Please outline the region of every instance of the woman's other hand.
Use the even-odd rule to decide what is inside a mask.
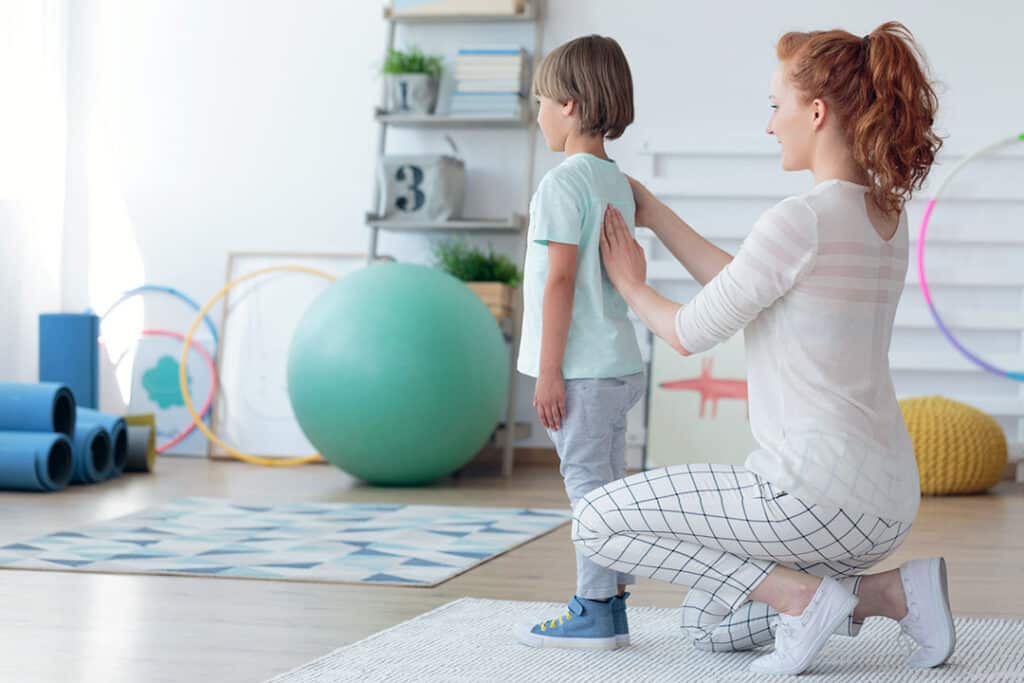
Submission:
[[[631,234],[621,213],[610,205],[606,209],[601,237],[600,249],[605,268],[611,281],[618,291],[624,295],[629,289],[646,284],[646,257],[641,247]]]

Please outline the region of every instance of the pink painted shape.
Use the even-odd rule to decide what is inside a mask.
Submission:
[[[696,378],[664,382],[659,385],[662,389],[671,390],[694,391],[699,393],[701,399],[699,417],[704,418],[706,403],[710,401],[712,405],[712,419],[717,419],[717,408],[719,399],[748,400],[748,389],[746,380],[714,378],[712,374],[713,358],[703,359],[701,375]]]

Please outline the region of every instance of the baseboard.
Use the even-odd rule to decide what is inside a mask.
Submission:
[[[532,466],[558,467],[559,461],[556,451],[552,448],[529,447],[529,448],[520,447],[515,449],[515,458],[514,463],[515,467]],[[479,452],[462,470],[474,471],[500,469],[503,455],[502,449],[489,447]]]

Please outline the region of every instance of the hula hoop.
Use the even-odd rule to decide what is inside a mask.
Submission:
[[[204,403],[199,412],[201,419],[206,417],[211,409],[217,386],[217,376],[214,362],[210,354],[199,344],[195,342],[193,349],[203,359],[210,374],[211,381],[210,388]],[[155,452],[159,455],[163,453],[179,443],[195,430],[195,423],[190,423],[166,442],[156,447]],[[178,332],[168,330],[152,329],[142,331],[142,336],[159,336],[172,338],[184,342],[185,336]]]
[[[927,204],[924,213],[919,233],[916,253],[918,272],[921,290],[932,317],[938,328],[948,341],[965,357],[972,363],[986,371],[1001,377],[1024,382],[1024,373],[1005,370],[983,359],[969,350],[961,343],[947,326],[935,306],[927,280],[925,269],[925,246],[927,229],[936,204],[951,180],[971,161],[1006,146],[1024,141],[1024,132],[1014,137],[1003,139],[982,148],[968,155],[955,166],[945,178]]]
[[[272,266],[259,269],[230,281],[201,307],[184,338],[184,346],[179,367],[179,383],[186,408],[191,416],[194,424],[208,439],[234,458],[252,464],[271,467],[280,467],[301,465],[323,460],[319,454],[289,458],[270,458],[241,452],[226,443],[202,422],[193,405],[187,390],[186,362],[188,353],[193,343],[193,336],[213,306],[239,284],[262,275],[274,272],[291,272],[311,274],[332,282],[336,279],[335,276],[313,268],[304,266]]]
[[[196,342],[193,349],[203,360],[210,374],[211,380],[210,389],[203,405],[199,412],[201,420],[207,416],[212,407],[212,402],[216,392],[217,376],[213,358],[203,346]],[[155,447],[155,452],[158,456],[179,443],[195,430],[195,423],[190,423],[164,443]],[[166,337],[184,341],[185,337],[180,333],[174,331],[159,329],[143,329],[139,337],[156,336]],[[102,336],[98,341],[103,344]]]
[[[172,287],[159,285],[143,285],[125,292],[100,316],[101,320],[110,315],[113,310],[129,299],[147,292],[158,292],[177,298],[198,312],[200,308],[198,303],[180,291]],[[213,339],[214,345],[213,350],[215,355],[219,344],[219,337],[215,325],[207,315],[205,321]]]

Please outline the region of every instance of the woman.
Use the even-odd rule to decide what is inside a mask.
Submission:
[[[806,194],[786,199],[763,214],[734,258],[711,244],[636,182],[637,225],[649,226],[704,288],[686,307],[665,299],[647,285],[644,255],[614,208],[607,211],[601,251],[611,281],[646,325],[683,355],[702,352],[745,329],[752,431],[759,445],[742,467],[719,465],[675,466],[638,474],[590,492],[575,508],[573,541],[595,562],[622,573],[646,576],[691,586],[683,605],[683,627],[698,648],[716,651],[743,650],[774,642],[774,651],[751,662],[752,672],[795,674],[807,669],[833,632],[855,636],[865,617],[895,618],[918,645],[909,662],[912,667],[937,667],[952,654],[955,639],[943,559],[914,560],[891,572],[863,574],[902,544],[916,516],[920,495],[916,463],[890,378],[888,355],[894,317],[907,270],[908,242],[905,202],[924,180],[942,143],[932,130],[937,101],[910,32],[893,21],[860,38],[844,31],[784,34],[777,46],[779,64],[771,85],[772,114],[767,130],[781,144],[784,171],[811,170],[816,184]]]

